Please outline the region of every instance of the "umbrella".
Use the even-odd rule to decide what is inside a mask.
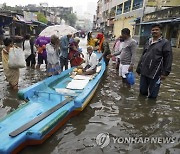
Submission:
[[[77,32],[78,31],[74,28],[70,26],[66,25],[56,25],[52,26],[49,26],[42,31],[39,35],[39,36],[52,37],[50,36],[55,35],[59,37],[60,38],[63,36],[70,34],[73,34]]]

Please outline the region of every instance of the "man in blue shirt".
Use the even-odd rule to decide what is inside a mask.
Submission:
[[[60,41],[60,46],[61,50],[60,59],[61,71],[63,71],[63,67],[65,66],[65,70],[68,69],[68,53],[69,45],[69,41],[72,36],[73,35],[69,34],[68,35],[61,38]]]

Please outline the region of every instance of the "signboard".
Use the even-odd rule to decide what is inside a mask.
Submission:
[[[147,0],[146,6],[153,6],[151,7],[159,6],[163,7],[164,5],[164,7],[173,6],[180,6],[180,0]]]

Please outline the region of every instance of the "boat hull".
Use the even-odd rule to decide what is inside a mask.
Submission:
[[[22,132],[18,135],[13,137],[8,135],[13,131],[24,125],[28,122],[43,114],[62,102],[67,99],[67,96],[61,95],[55,92],[55,88],[60,88],[58,87],[64,88],[72,79],[69,74],[72,72],[73,68],[63,72],[59,75],[48,78],[29,87],[18,92],[20,98],[29,101],[21,107],[4,118],[0,122],[0,140],[5,141],[0,143],[0,153],[16,153],[20,151],[28,145],[32,145],[41,144],[48,138],[53,134],[72,117],[80,113],[88,104],[92,98],[97,89],[104,72],[106,68],[104,61],[102,59],[101,64],[101,69],[92,80],[89,81],[89,82],[83,90],[76,90],[77,96],[66,104],[43,119],[28,129]]]

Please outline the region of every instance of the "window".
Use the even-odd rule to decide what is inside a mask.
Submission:
[[[133,5],[133,10],[140,8],[143,6],[143,0],[134,0]]]
[[[110,12],[110,17],[114,17],[115,16],[116,8],[117,7],[113,7]]]
[[[129,0],[125,2],[124,5],[124,13],[129,12],[131,7],[131,0]]]
[[[121,4],[117,6],[117,10],[116,15],[122,14],[122,8],[123,4]]]

